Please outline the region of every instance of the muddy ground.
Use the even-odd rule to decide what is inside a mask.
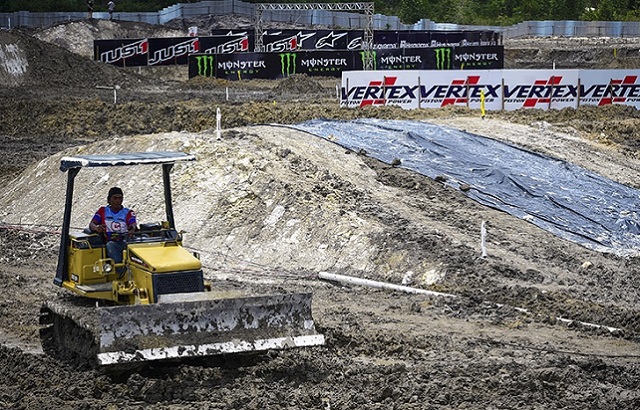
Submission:
[[[334,97],[337,79],[296,77],[281,81],[230,83],[213,80],[189,80],[177,69],[146,71],[101,66],[80,54],[33,39],[33,33],[0,33],[0,42],[19,42],[28,52],[29,72],[18,80],[0,85],[0,167],[3,185],[2,218],[41,200],[42,215],[62,202],[54,171],[39,175],[36,165],[63,150],[86,144],[97,149],[112,146],[144,148],[162,142],[161,132],[187,139],[194,134],[207,142],[221,169],[205,170],[242,178],[248,171],[252,178],[232,192],[187,191],[180,194],[225,204],[228,214],[211,216],[223,231],[247,234],[207,260],[205,274],[225,287],[256,289],[269,285],[278,289],[314,292],[314,321],[327,340],[326,346],[243,358],[229,357],[217,364],[156,365],[116,377],[55,360],[40,352],[37,319],[41,301],[61,296],[52,283],[59,237],[57,224],[42,216],[5,219],[0,227],[0,284],[4,296],[0,304],[0,407],[18,409],[531,409],[634,409],[640,407],[640,320],[638,300],[640,261],[594,252],[554,236],[526,222],[475,203],[460,192],[409,171],[291,133],[287,134],[257,124],[294,123],[308,119],[369,117],[423,119],[468,130],[571,161],[633,187],[640,187],[637,129],[638,111],[617,107],[554,111],[491,112],[484,121],[478,113],[462,109],[404,111],[392,108],[340,110]],[[276,199],[288,205],[294,219],[312,221],[307,242],[283,243],[284,226],[264,234],[264,205]],[[426,296],[325,282],[316,276],[322,270],[428,289],[457,295],[453,297]],[[574,45],[575,53],[555,53],[565,66],[578,65],[577,56],[598,68],[634,65],[633,43],[628,54],[602,52],[592,43]],[[312,256],[319,245],[312,233],[340,231],[351,222],[350,243],[371,253],[366,265],[346,247],[336,247],[330,267]],[[535,59],[529,44],[507,49],[508,68],[529,67]],[[250,185],[260,200],[243,210],[230,208],[231,199]],[[189,228],[196,240],[216,242],[216,232],[199,226]],[[488,221],[488,256],[482,259],[479,244],[480,222]],[[71,39],[91,32],[93,21],[65,31]],[[214,136],[216,108],[221,109],[224,132],[220,141]],[[96,89],[96,85],[122,84],[117,106],[110,91]],[[557,39],[549,39],[541,55],[561,48]],[[258,251],[273,248],[278,250],[268,258]]]

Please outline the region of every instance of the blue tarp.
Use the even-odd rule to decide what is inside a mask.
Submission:
[[[354,151],[365,150],[368,155],[387,163],[400,158],[401,166],[432,178],[445,176],[445,183],[456,188],[468,183],[470,189],[461,191],[478,202],[526,220],[558,236],[595,250],[623,255],[634,255],[640,251],[640,219],[637,214],[640,204],[640,191],[611,180],[573,164],[481,136],[424,122],[368,119],[350,121],[314,120],[291,126],[296,129],[305,131],[327,139]]]

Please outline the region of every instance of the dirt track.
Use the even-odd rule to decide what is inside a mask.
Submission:
[[[227,83],[212,81],[187,81],[172,69],[162,73],[166,81],[158,85],[139,73],[97,66],[92,62],[36,42],[30,62],[32,68],[48,66],[47,76],[31,73],[23,86],[0,87],[0,167],[5,181],[27,169],[23,178],[38,186],[32,165],[63,149],[89,143],[132,145],[130,136],[175,131],[198,134],[205,141],[214,141],[215,111],[220,106],[225,132],[221,141],[208,142],[223,172],[243,181],[247,172],[252,177],[233,192],[202,192],[210,202],[230,205],[238,192],[258,192],[258,202],[243,209],[225,208],[218,230],[246,233],[254,249],[272,249],[285,232],[284,226],[270,235],[255,235],[265,215],[264,205],[277,200],[288,204],[292,219],[305,220],[329,233],[354,214],[374,256],[364,268],[340,251],[334,255],[341,273],[398,283],[411,268],[425,275],[412,279],[411,285],[456,294],[457,298],[440,298],[341,285],[318,280],[311,259],[282,258],[268,261],[237,244],[209,259],[206,275],[230,287],[259,288],[267,280],[280,289],[313,291],[315,324],[328,340],[325,347],[268,354],[252,358],[230,358],[214,365],[156,366],[116,378],[63,364],[38,352],[37,315],[40,301],[57,296],[52,282],[58,239],[55,226],[30,226],[35,221],[2,221],[29,225],[0,229],[0,282],[5,296],[0,304],[0,361],[0,407],[23,409],[233,409],[437,409],[454,408],[477,409],[634,409],[640,407],[640,366],[638,297],[640,264],[636,258],[622,258],[593,252],[558,238],[526,222],[476,204],[461,193],[422,176],[318,142],[310,143],[295,133],[279,139],[253,124],[293,123],[317,117],[336,118],[371,117],[421,119],[452,125],[574,162],[629,185],[638,187],[637,111],[617,107],[541,112],[492,113],[483,122],[478,114],[461,109],[406,111],[397,109],[341,110],[335,105],[335,79],[294,78],[276,82]],[[40,188],[39,195],[10,197],[19,180],[6,184],[0,216],[22,201],[51,195],[50,203],[60,203],[61,193]],[[479,258],[478,235],[480,221],[489,221],[489,257]],[[123,85],[118,106],[112,106],[112,94],[94,87],[116,79]],[[317,243],[312,239],[287,251],[294,255],[312,254]],[[142,150],[160,141],[152,137],[137,142]],[[220,232],[199,233],[215,244]],[[51,190],[56,175],[41,176]],[[231,88],[232,102],[224,102],[225,87]],[[601,58],[601,67],[612,66],[609,55]],[[592,327],[578,322],[606,325],[616,330]],[[429,271],[439,279],[433,283],[425,277]],[[569,326],[559,318],[574,319]]]

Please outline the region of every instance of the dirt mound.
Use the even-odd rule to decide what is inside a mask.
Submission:
[[[92,59],[94,54],[93,45],[93,40],[120,39],[155,38],[187,36],[188,31],[163,25],[155,25],[139,22],[93,19],[72,21],[54,25],[34,32],[33,36],[39,39],[59,46],[82,56]]]
[[[523,69],[527,68],[534,69],[594,69],[637,68],[640,64],[640,58],[637,51],[640,46],[640,38],[629,37],[623,38],[540,37],[533,38],[511,39],[504,40],[505,56],[505,69]]]
[[[209,15],[189,18],[185,19],[181,18],[172,20],[166,23],[166,26],[175,29],[187,32],[190,27],[198,27],[198,34],[206,36],[211,34],[212,30],[221,29],[244,30],[255,29],[255,22],[250,18],[246,16],[236,15],[219,15],[211,14]]]
[[[201,16],[182,19],[182,18],[169,21],[165,25],[172,28],[181,30],[188,32],[189,27],[197,27],[200,35],[210,35],[213,29],[247,30],[255,28],[255,22],[249,17],[242,15],[221,15],[211,14],[209,15]],[[265,21],[263,23],[263,29],[309,29],[310,27],[298,24],[293,21],[288,23]],[[315,26],[311,28],[317,29],[326,28],[323,26]]]
[[[0,31],[0,48],[14,52],[0,54],[0,87],[22,86],[33,89],[40,87],[61,87],[94,88],[99,85],[126,84],[136,84],[141,81],[141,77],[113,66],[102,64],[81,56],[66,49],[40,40],[24,33],[15,31]]]
[[[295,75],[289,77],[278,83],[278,85],[274,88],[274,92],[281,94],[285,94],[289,93],[294,94],[309,95],[322,94],[324,89],[319,80],[313,78],[306,75]],[[333,80],[337,82],[339,80]]]

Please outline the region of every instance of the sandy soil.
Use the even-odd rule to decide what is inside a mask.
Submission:
[[[372,117],[418,119],[458,127],[570,161],[638,188],[637,111],[616,107],[573,110],[493,113],[481,121],[479,113],[460,109],[405,111],[390,108],[340,111],[334,98],[335,80],[298,77],[276,82],[225,83],[213,80],[187,81],[177,69],[151,73],[100,66],[80,55],[14,32],[0,34],[0,44],[17,41],[28,51],[29,71],[18,82],[0,82],[0,162],[3,184],[0,206],[0,285],[5,296],[0,303],[0,407],[20,409],[355,409],[634,409],[640,407],[640,366],[638,297],[640,265],[637,259],[598,253],[560,239],[524,221],[475,203],[458,191],[404,169],[388,165],[301,133],[261,124],[288,124],[319,117],[338,118]],[[224,287],[313,291],[315,325],[327,338],[326,346],[265,354],[249,358],[229,357],[218,363],[154,366],[115,377],[54,360],[40,352],[37,319],[41,301],[62,296],[53,284],[63,179],[55,167],[62,153],[182,147],[198,152],[199,163],[176,170],[177,218],[188,232],[186,241],[203,254],[207,276]],[[76,208],[79,226],[101,200],[106,186],[116,180],[125,187],[127,198],[151,218],[155,212],[148,200],[155,187],[140,174],[112,174],[107,182],[92,174],[76,188],[84,202]],[[455,298],[410,294],[334,283],[317,279],[322,270],[454,294]],[[94,86],[116,80],[123,85],[119,105],[113,106],[111,94]],[[482,220],[488,225],[487,257],[481,258],[479,239]],[[517,66],[527,47],[509,49],[508,65]],[[222,110],[224,130],[220,139],[214,134],[216,107]],[[612,67],[612,56],[598,57],[600,67]],[[66,35],[92,32],[83,23]],[[286,212],[281,220],[270,218],[281,205]],[[149,74],[162,75],[163,82],[151,82]],[[228,86],[232,101],[224,101]]]

